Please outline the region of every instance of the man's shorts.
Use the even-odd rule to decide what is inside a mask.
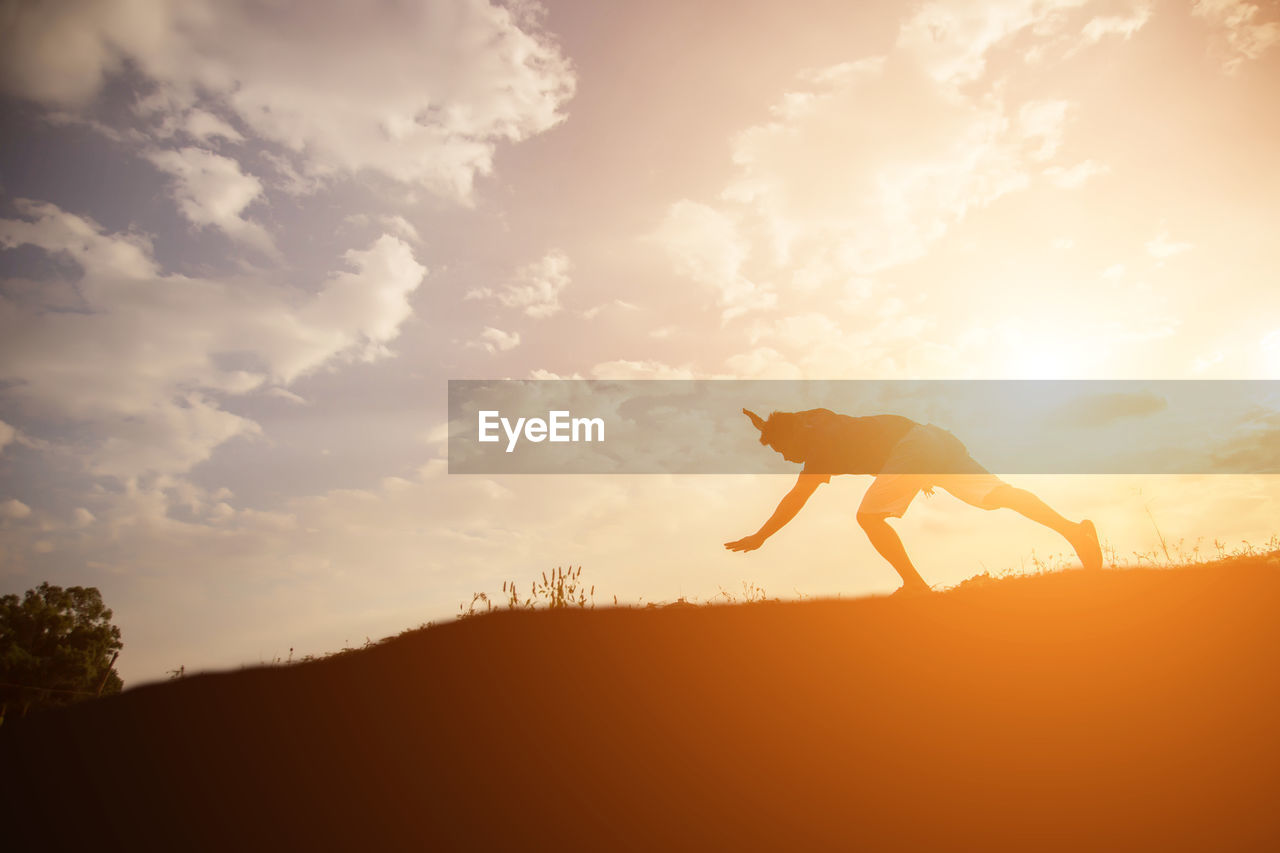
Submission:
[[[930,424],[915,426],[893,447],[881,471],[866,493],[859,507],[858,513],[901,517],[919,491],[939,486],[961,500],[979,508],[987,508],[985,501],[992,491],[1005,483],[974,460],[960,441],[946,430]]]

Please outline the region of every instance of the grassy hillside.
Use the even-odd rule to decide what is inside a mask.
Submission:
[[[95,849],[425,849],[429,847],[627,849],[963,848],[968,849],[1280,849],[1280,566],[1266,557],[1200,568],[1062,573],[968,585],[934,597],[667,608],[501,612],[417,631],[365,650],[312,663],[199,676],[128,691],[120,696],[6,723],[0,737],[5,832],[22,831],[27,850],[86,843]]]

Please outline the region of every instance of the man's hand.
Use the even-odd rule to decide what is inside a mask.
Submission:
[[[729,550],[746,552],[755,550],[761,547],[766,538],[757,533],[732,542],[725,543],[724,547]]]

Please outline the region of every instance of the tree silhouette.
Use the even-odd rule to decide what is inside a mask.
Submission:
[[[30,708],[61,705],[87,697],[119,692],[124,684],[112,665],[122,645],[120,629],[111,623],[112,611],[105,606],[98,588],[73,586],[65,589],[45,582],[20,598],[15,594],[0,596],[0,698],[8,709],[18,708],[24,715]]]

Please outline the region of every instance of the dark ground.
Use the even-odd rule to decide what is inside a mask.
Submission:
[[[413,632],[369,649],[312,663],[190,677],[6,723],[0,731],[0,805],[5,849],[237,850],[544,849],[1012,849],[1280,850],[1280,566],[1256,560],[1209,568],[1065,573],[972,585],[931,597],[631,610],[504,612]]]

